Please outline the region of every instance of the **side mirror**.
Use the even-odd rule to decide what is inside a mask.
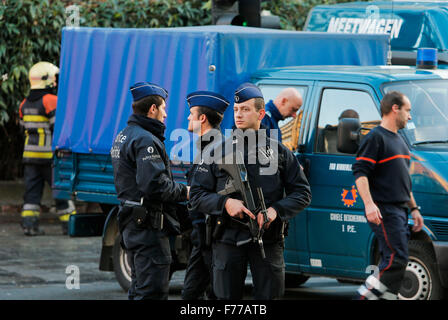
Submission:
[[[361,126],[359,119],[355,118],[342,118],[339,122],[337,130],[337,148],[338,152],[353,154],[357,152],[359,145],[360,134]]]

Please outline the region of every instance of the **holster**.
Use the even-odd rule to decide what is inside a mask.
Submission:
[[[131,215],[132,219],[136,225],[143,228],[147,227],[151,227],[158,230],[162,230],[163,228],[164,217],[163,214],[162,206],[161,204],[158,206],[153,205],[148,208],[144,206],[134,206],[130,207],[132,211]]]
[[[132,218],[135,224],[136,224],[141,227],[143,227],[147,226],[149,217],[149,215],[145,207],[137,206],[132,208]]]
[[[163,212],[162,205],[158,206],[154,206],[150,207],[149,212],[150,224],[154,229],[161,230],[163,229],[164,221],[164,217]]]

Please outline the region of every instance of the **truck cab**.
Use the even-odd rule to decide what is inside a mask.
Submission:
[[[311,205],[291,221],[285,247],[286,277],[287,285],[298,285],[306,281],[309,276],[328,276],[344,281],[363,281],[378,264],[379,258],[376,240],[364,216],[364,206],[357,190],[351,168],[355,160],[355,148],[351,154],[338,151],[338,133],[341,114],[348,110],[351,118],[358,117],[361,124],[360,139],[372,128],[380,124],[381,117],[379,107],[382,96],[392,90],[399,90],[409,97],[412,105],[412,119],[405,128],[399,131],[411,150],[411,173],[414,195],[424,218],[424,229],[418,233],[412,233],[409,245],[410,259],[399,297],[403,299],[441,299],[448,284],[448,81],[448,70],[422,70],[406,66],[302,66],[296,67],[271,69],[256,73],[252,79],[261,88],[266,100],[273,99],[284,87],[295,87],[302,93],[304,103],[297,117],[280,122],[284,144],[296,154],[309,180],[313,196]],[[414,224],[411,218],[408,225]]]

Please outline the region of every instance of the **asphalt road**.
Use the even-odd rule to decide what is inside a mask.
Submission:
[[[116,281],[113,272],[105,272],[97,270],[101,249],[101,237],[72,238],[62,235],[59,224],[46,224],[42,226],[46,232],[45,236],[33,237],[25,237],[18,223],[1,223],[0,228],[0,300],[126,300],[127,296]],[[339,284],[335,279],[319,278],[312,278],[299,288],[287,289],[283,300],[347,300],[352,298],[359,285]],[[179,271],[174,274],[170,284],[170,300],[179,300],[183,283],[184,271]],[[245,299],[251,299],[251,280],[249,276],[246,280],[246,290]]]

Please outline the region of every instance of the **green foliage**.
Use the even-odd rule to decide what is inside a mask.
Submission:
[[[211,24],[211,18],[208,10],[203,1],[193,0],[195,1],[161,0],[157,1],[145,0],[136,1],[132,0],[111,0],[102,2],[96,1],[88,1],[80,3],[81,26],[98,27],[125,28],[147,28],[170,27],[176,27]]]
[[[290,0],[286,1],[282,0],[269,0],[271,1],[262,2],[261,5],[262,10],[266,10],[270,11],[274,15],[279,16],[282,29],[291,30],[302,30],[305,24],[309,11],[314,7],[318,5],[327,4],[334,4],[336,3],[351,2],[355,0]],[[362,1],[369,1],[367,0],[359,0]]]
[[[23,145],[23,136],[18,123],[17,111],[20,103],[29,92],[28,69],[36,62],[42,60],[50,61],[58,65],[60,46],[60,31],[64,24],[63,14],[65,10],[63,2],[35,1],[26,0],[22,1],[9,0],[0,2],[0,129],[0,179],[10,179],[19,175],[21,170],[19,160],[21,156]]]
[[[62,16],[65,10],[63,4],[55,2],[50,5],[48,1],[39,1],[39,7],[34,0],[18,1],[10,0],[0,5],[0,45],[0,80],[1,84],[0,107],[0,124],[4,124],[12,116],[11,112],[16,110],[20,102],[29,89],[27,73],[30,66],[40,60],[48,60],[58,64],[60,44],[60,39],[54,35],[62,28],[64,22]]]
[[[18,124],[18,108],[21,101],[29,94],[28,70],[35,63],[39,61],[48,61],[59,66],[59,58],[62,27],[71,22],[72,11],[66,9],[69,3],[58,0],[0,0],[0,151],[0,179],[12,179],[22,175],[20,163],[24,139],[23,134]],[[91,1],[73,2],[79,7],[80,27],[141,28],[174,27],[211,24],[210,3],[198,0],[190,1],[166,0],[108,0],[104,1]]]

